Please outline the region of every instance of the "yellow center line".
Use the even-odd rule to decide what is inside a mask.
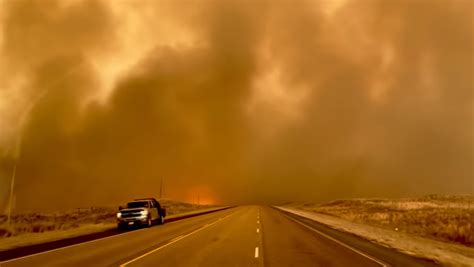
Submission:
[[[230,216],[234,214],[235,212],[234,210],[234,212],[211,223],[203,226],[185,235],[182,235],[173,239],[169,242],[164,245],[157,248],[139,256],[131,260],[120,265],[120,267],[122,267],[127,266],[127,265],[145,257],[153,253],[181,240],[189,236],[205,229],[213,225]]]

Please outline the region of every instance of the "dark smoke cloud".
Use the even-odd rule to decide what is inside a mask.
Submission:
[[[81,183],[81,173],[76,172],[78,160],[75,156],[75,134],[81,127],[79,108],[86,95],[92,94],[99,84],[95,80],[95,72],[87,59],[109,47],[104,40],[113,41],[112,17],[105,6],[96,1],[82,1],[63,7],[59,1],[4,1],[1,6],[3,39],[1,55],[2,85],[9,85],[10,80],[23,76],[27,81],[22,83],[21,88],[13,90],[6,87],[0,89],[2,96],[16,95],[16,98],[7,98],[17,103],[0,103],[9,106],[16,114],[12,117],[1,117],[10,123],[1,123],[6,127],[21,127],[5,146],[0,148],[2,158],[1,185],[2,206],[6,205],[13,166],[12,162],[16,162],[18,167],[16,185],[17,208],[37,208],[52,201],[58,202],[71,196],[75,198],[81,197],[81,192],[76,185]],[[0,130],[0,137],[4,138],[3,133],[12,129]],[[68,206],[67,200],[57,206]],[[21,147],[15,147],[20,139]],[[20,121],[27,121],[25,126]]]
[[[330,21],[321,19],[322,14],[308,14],[298,9],[291,13],[284,11],[276,19],[285,23],[297,17],[292,28],[301,30],[284,32],[276,36],[272,49],[280,56],[282,72],[292,78],[289,85],[303,83],[311,90],[303,122],[287,130],[270,150],[271,159],[261,162],[262,172],[274,179],[262,179],[258,188],[263,188],[269,181],[274,185],[267,187],[267,196],[276,201],[297,196],[304,200],[311,196],[317,199],[360,196],[403,196],[433,192],[440,193],[473,193],[473,113],[472,10],[468,1],[401,1],[386,3],[371,1],[365,5],[353,0],[334,15],[345,19]],[[374,80],[382,80],[386,92],[380,104],[370,98]],[[384,51],[388,45],[392,51],[393,62],[384,67]],[[281,194],[274,194],[273,188],[286,188]]]
[[[276,202],[295,200],[325,200],[344,197],[403,196],[436,193],[473,193],[473,96],[472,5],[470,1],[348,1],[333,10],[327,8],[325,2],[260,2],[224,1],[185,5],[169,2],[149,3],[146,9],[156,13],[152,30],[161,22],[180,24],[195,42],[187,47],[159,44],[165,37],[158,34],[147,37],[157,44],[152,50],[143,51],[141,58],[117,79],[106,101],[89,101],[100,90],[99,73],[92,62],[105,55],[113,55],[120,42],[115,36],[121,30],[111,6],[98,1],[84,1],[65,6],[53,1],[11,1],[3,7],[3,32],[2,61],[12,66],[12,73],[27,74],[28,82],[20,91],[21,99],[33,99],[47,88],[46,93],[34,106],[22,131],[21,152],[16,160],[8,146],[2,148],[2,187],[6,188],[13,162],[18,164],[16,195],[18,209],[48,209],[112,204],[137,196],[157,196],[161,179],[165,179],[165,197],[190,201],[200,193],[202,198],[225,203]],[[1,190],[5,204],[8,190]]]

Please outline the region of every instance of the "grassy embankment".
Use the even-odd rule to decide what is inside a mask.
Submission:
[[[117,208],[105,207],[94,207],[90,208],[80,208],[67,211],[50,213],[32,213],[14,214],[10,225],[7,224],[7,215],[0,215],[0,250],[55,240],[96,232],[107,230],[115,227]],[[174,215],[204,209],[211,208],[214,206],[192,204],[168,200],[161,200],[160,203],[167,208],[167,215]]]
[[[418,198],[394,199],[360,199],[338,200],[331,202],[318,205],[311,203],[290,203],[284,206],[315,212],[327,214],[342,218],[351,221],[376,226],[429,238],[441,241],[459,244],[470,247],[474,247],[474,196],[449,196],[432,195],[424,197]]]

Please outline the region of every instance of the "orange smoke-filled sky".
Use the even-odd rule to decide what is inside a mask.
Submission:
[[[0,210],[7,206],[12,170],[16,164],[15,205],[16,210],[60,209],[94,205],[114,205],[135,197],[158,196],[161,179],[165,198],[197,202],[197,195],[205,203],[275,203],[298,200],[315,201],[354,197],[399,197],[437,193],[446,194],[474,194],[473,22],[473,2],[468,0],[428,0],[252,1],[74,0],[2,0],[0,6]]]

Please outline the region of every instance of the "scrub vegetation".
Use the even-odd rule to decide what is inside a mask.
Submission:
[[[441,241],[459,244],[474,248],[474,196],[462,196],[430,195],[425,197],[417,198],[393,199],[358,199],[338,200],[331,202],[318,205],[310,203],[290,203],[286,205],[294,208],[332,215],[351,221],[390,229],[398,231],[430,238]]]
[[[78,208],[71,210],[61,212],[41,213],[36,212],[17,214],[13,214],[10,226],[7,223],[7,215],[0,215],[0,250],[11,248],[10,243],[17,244],[17,240],[23,245],[34,243],[59,239],[115,228],[117,208],[107,207],[90,207],[88,208]],[[180,202],[164,199],[159,202],[167,209],[167,216],[215,207],[208,205],[200,205]],[[28,241],[32,241],[25,244],[23,241]]]

